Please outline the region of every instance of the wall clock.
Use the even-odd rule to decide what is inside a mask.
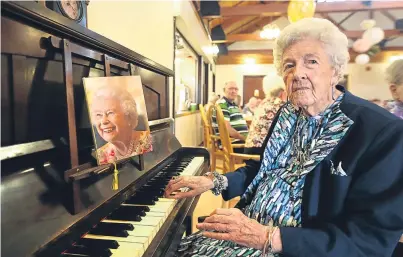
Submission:
[[[46,2],[46,6],[50,9],[72,20],[85,27],[87,27],[87,6],[89,2],[90,1],[72,0],[58,0],[54,1],[48,1]]]

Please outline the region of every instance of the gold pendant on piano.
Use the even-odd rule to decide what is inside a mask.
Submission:
[[[116,162],[114,162],[114,168],[115,166],[113,177],[112,186],[112,190],[118,190],[119,188],[119,183],[118,176],[119,172],[116,165]]]

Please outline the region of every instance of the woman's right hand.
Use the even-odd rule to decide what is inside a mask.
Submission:
[[[203,176],[179,176],[169,181],[169,182],[165,190],[164,196],[167,198],[180,199],[188,197],[193,197],[201,194],[213,188],[214,186],[213,182],[210,178]],[[185,192],[177,191],[183,188],[188,188],[189,190]]]

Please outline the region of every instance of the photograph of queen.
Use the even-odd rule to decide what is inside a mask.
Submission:
[[[100,165],[146,153],[152,150],[152,142],[149,128],[143,92],[140,77],[131,76],[127,77],[120,77],[86,78],[84,82],[89,110],[97,152],[98,164]]]

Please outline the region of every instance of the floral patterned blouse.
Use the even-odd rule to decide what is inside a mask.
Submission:
[[[393,114],[402,119],[403,119],[403,102],[397,101],[390,101],[392,102],[388,102],[385,104],[385,108]]]
[[[284,103],[280,98],[265,98],[260,104],[255,113],[250,127],[248,136],[245,143],[245,148],[261,147],[267,135],[269,129],[276,114],[279,109]]]

